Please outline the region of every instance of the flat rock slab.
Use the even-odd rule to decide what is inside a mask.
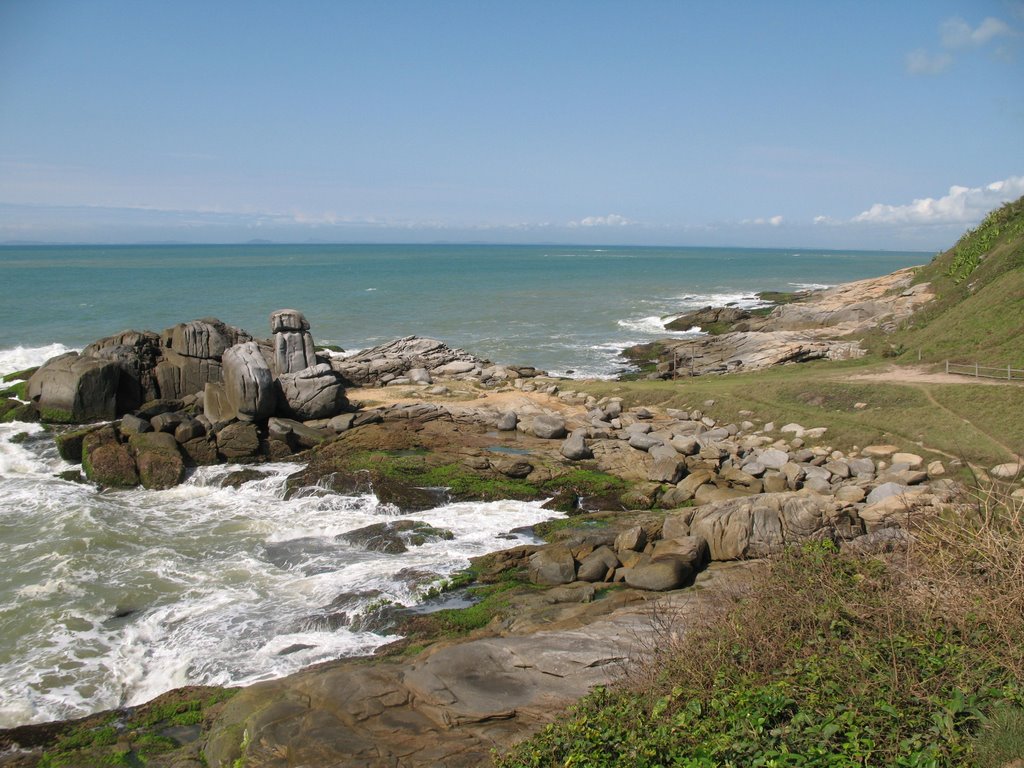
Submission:
[[[298,768],[302,766],[477,766],[489,763],[492,749],[501,749],[539,729],[595,685],[609,683],[620,671],[620,662],[653,648],[658,640],[653,604],[681,630],[708,614],[710,607],[747,585],[756,563],[714,566],[699,577],[702,590],[686,590],[638,600],[575,628],[501,637],[487,637],[433,647],[408,660],[344,661],[248,687],[229,702],[212,730],[205,752],[209,766],[229,766],[242,756],[245,764],[271,768]],[[249,733],[243,755],[241,733]]]

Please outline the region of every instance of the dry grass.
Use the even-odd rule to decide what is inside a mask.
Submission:
[[[974,766],[1000,768],[1024,745],[1024,504],[988,488],[965,499],[943,516],[912,520],[914,535],[905,550],[878,556],[851,556],[822,541],[794,548],[768,563],[747,594],[738,595],[705,623],[684,629],[673,614],[655,615],[656,636],[616,687],[596,692],[563,720],[498,761],[500,766],[583,765],[689,766],[746,765],[858,766]]]

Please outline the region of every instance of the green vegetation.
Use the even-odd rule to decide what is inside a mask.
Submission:
[[[19,381],[19,382],[0,390],[0,398],[16,398],[22,400],[28,400],[28,381]]]
[[[23,381],[27,382],[27,381],[38,369],[38,367],[32,367],[4,375],[0,380],[4,383]]]
[[[939,255],[916,275],[915,282],[929,281],[937,297],[914,316],[908,324],[891,335],[876,333],[869,340],[870,349],[879,353],[889,346],[895,349],[900,362],[915,362],[919,359],[928,362],[979,362],[984,365],[1024,367],[1024,337],[1021,320],[1024,315],[1024,202],[1023,198],[993,211],[977,228],[966,233],[951,250]]]
[[[67,725],[61,734],[52,741],[37,763],[37,768],[98,768],[112,766],[129,766],[141,768],[151,764],[154,759],[181,748],[180,729],[194,727],[198,738],[199,728],[212,709],[235,694],[235,689],[192,688],[171,692],[150,703],[125,712],[110,712]]]
[[[869,361],[819,362],[774,368],[753,373],[669,381],[617,382],[609,381],[581,383],[576,387],[597,397],[621,396],[624,406],[653,406],[683,409],[700,408],[720,422],[773,421],[777,428],[791,421],[807,427],[828,427],[822,442],[844,451],[878,442],[891,442],[947,458],[962,457],[989,465],[1009,460],[1010,453],[1024,450],[1024,410],[1020,409],[1021,389],[1015,386],[978,386],[927,384],[911,385],[858,380],[851,377],[874,372],[878,368]],[[702,405],[707,399],[716,401],[712,408]]]
[[[562,511],[574,511],[581,497],[617,497],[628,489],[629,484],[621,479],[597,470],[578,468],[541,483],[501,476],[484,475],[458,463],[432,465],[426,452],[392,451],[365,451],[347,457],[343,462],[346,473],[369,472],[376,490],[382,481],[413,488],[446,488],[453,499],[460,500],[538,499],[554,495],[553,507]]]
[[[26,403],[21,403],[16,400],[10,399],[4,401],[0,401],[0,421],[5,422],[34,422],[39,421],[39,417],[33,405]]]
[[[466,594],[477,602],[465,608],[447,609],[409,617],[400,622],[396,631],[405,636],[408,643],[421,646],[439,639],[461,636],[486,626],[495,618],[505,614],[512,604],[513,595],[544,588],[530,583],[525,568],[513,568],[502,572],[498,580],[492,583],[469,586]],[[468,579],[476,579],[476,574],[470,569],[463,573],[469,575],[452,577],[464,582]]]
[[[748,592],[729,609],[678,640],[671,631],[673,616],[655,617],[666,631],[619,684],[593,692],[565,717],[495,761],[502,768],[530,766],[806,766],[998,767],[1021,755],[1024,732],[1024,510],[1020,503],[985,498],[950,517],[921,527],[916,545],[907,553],[881,558],[848,558],[827,541],[792,549],[773,561]]]
[[[41,420],[48,423],[73,424],[78,423],[71,413],[60,409],[44,408],[40,410],[39,415]]]

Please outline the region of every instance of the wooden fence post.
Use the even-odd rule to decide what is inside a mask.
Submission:
[[[979,378],[979,366],[977,362],[976,362],[974,368],[975,366],[975,372],[974,374],[975,378]]]
[[[945,362],[946,375],[947,374],[948,375],[950,371],[949,368],[949,363],[948,358]]]

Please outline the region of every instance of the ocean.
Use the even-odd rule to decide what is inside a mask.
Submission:
[[[234,489],[219,483],[233,467],[202,468],[172,491],[104,491],[56,477],[67,468],[40,425],[0,424],[0,728],[79,715],[142,701],[185,684],[243,684],[279,676],[328,659],[365,653],[395,638],[338,623],[339,612],[351,615],[383,600],[414,606],[426,588],[469,563],[467,558],[529,540],[529,534],[508,532],[555,516],[534,503],[447,504],[414,516],[455,534],[399,555],[373,553],[339,542],[337,535],[397,514],[372,496],[344,497],[314,493],[285,500],[283,482],[296,465],[264,466],[265,476]],[[183,320],[213,316],[260,336],[269,335],[268,314],[286,306],[304,311],[316,341],[355,350],[405,335],[431,336],[497,362],[528,364],[565,376],[611,376],[623,367],[621,348],[665,336],[664,319],[707,305],[755,305],[757,291],[822,287],[881,274],[929,260],[923,253],[756,249],[455,245],[257,245],[229,246],[0,246],[0,376],[128,328],[160,330]]]

